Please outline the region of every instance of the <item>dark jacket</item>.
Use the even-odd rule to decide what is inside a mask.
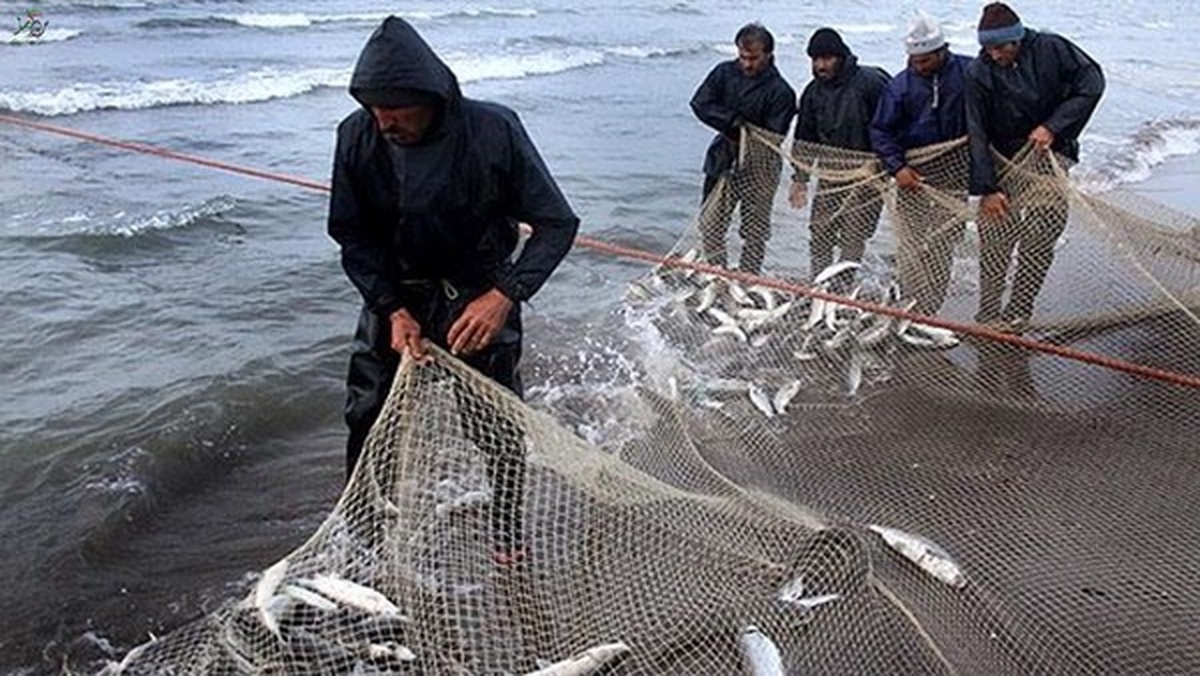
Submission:
[[[735,59],[717,64],[692,96],[690,105],[697,118],[718,132],[709,147],[705,158],[704,171],[707,176],[717,176],[731,169],[738,154],[737,128],[743,121],[782,135],[786,134],[795,114],[796,94],[773,64],[759,76],[752,78],[745,76]]]
[[[998,192],[995,169],[989,145],[1005,156],[1012,157],[1026,144],[1028,135],[1039,125],[1045,125],[1055,136],[1053,150],[1073,160],[1078,160],[1078,137],[1094,111],[1104,91],[1105,82],[1101,67],[1088,55],[1069,41],[1057,35],[1027,29],[1015,64],[1012,68],[1000,68],[983,50],[967,70],[967,117],[971,156],[970,194],[983,195]]]
[[[940,69],[930,77],[924,77],[908,68],[892,79],[884,90],[870,127],[871,147],[880,158],[886,170],[893,175],[906,165],[905,151],[962,137],[967,133],[965,105],[965,72],[972,59],[963,55],[950,54]]]
[[[871,151],[869,128],[881,96],[890,78],[886,71],[878,67],[858,65],[856,56],[851,55],[845,59],[841,69],[835,77],[828,81],[813,79],[805,88],[800,98],[795,138],[802,141],[851,150]]]
[[[373,116],[366,107],[349,115],[339,124],[327,232],[341,246],[343,267],[370,309],[384,316],[406,305],[407,281],[426,279],[448,280],[467,295],[477,295],[495,286],[515,304],[532,297],[570,249],[579,223],[515,113],[505,106],[463,98],[454,75],[409,24],[391,16],[371,36],[358,59],[349,90],[358,101],[361,91],[384,88],[408,88],[433,93],[442,101],[439,117],[421,144],[404,147],[388,141],[378,131]],[[517,222],[529,222],[535,230],[515,265],[507,261],[518,239]]]

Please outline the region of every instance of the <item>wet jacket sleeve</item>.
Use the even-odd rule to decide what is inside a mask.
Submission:
[[[723,89],[722,84],[723,74],[722,67],[718,66],[711,71],[693,95],[690,104],[694,113],[699,120],[720,133],[725,133],[730,131],[734,128],[737,117],[737,111],[726,103],[721,95]]]
[[[579,226],[579,220],[573,212],[518,118],[514,114],[510,128],[513,164],[510,176],[513,183],[507,188],[512,191],[513,218],[531,224],[533,231],[516,263],[506,262],[499,272],[496,287],[514,303],[526,301],[536,293],[570,250]]]
[[[386,316],[404,306],[389,273],[386,236],[382,229],[370,227],[367,214],[357,194],[352,175],[353,160],[351,150],[353,141],[348,120],[339,127],[337,146],[334,159],[327,233],[340,245],[342,266],[348,277],[361,294],[367,307],[381,316]]]
[[[791,87],[786,85],[780,79],[780,86],[772,90],[773,97],[769,105],[765,122],[766,128],[778,134],[783,135],[787,133],[796,114],[796,96],[794,91]]]
[[[1059,78],[1065,85],[1065,97],[1043,123],[1057,137],[1065,134],[1070,137],[1077,137],[1097,106],[1105,88],[1105,80],[1100,66],[1079,48],[1064,39],[1057,39],[1052,43],[1059,66]]]
[[[814,106],[814,96],[811,84],[801,94],[797,108],[797,120],[794,134],[793,157],[797,164],[793,164],[792,180],[796,182],[807,182],[809,178],[808,172],[803,170],[801,165],[806,165],[811,162],[811,158],[805,158],[801,150],[802,143],[817,143],[819,139],[816,116]]]
[[[974,195],[988,195],[999,191],[991,149],[991,140],[987,131],[991,125],[991,110],[988,104],[989,93],[982,85],[978,76],[969,72],[966,78],[966,92],[965,105],[966,109],[970,159],[969,194]]]
[[[869,133],[872,149],[879,157],[888,173],[894,175],[905,166],[905,151],[898,138],[901,127],[906,122],[903,104],[903,94],[900,76],[884,89],[874,116],[869,127]]]

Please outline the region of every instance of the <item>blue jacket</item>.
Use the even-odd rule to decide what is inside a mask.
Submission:
[[[965,72],[972,59],[964,55],[950,54],[941,69],[929,78],[923,77],[908,68],[891,80],[884,91],[870,126],[871,148],[880,158],[888,172],[893,175],[906,165],[905,151],[911,149],[955,139],[967,135]]]

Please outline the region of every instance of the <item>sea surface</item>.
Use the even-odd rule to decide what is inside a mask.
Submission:
[[[358,302],[325,232],[326,194],[0,123],[0,659],[0,674],[55,672],[64,664],[91,665],[197,616],[245,589],[254,574],[303,541],[329,511],[342,487],[342,382]],[[232,0],[34,2],[48,28],[40,38],[0,32],[0,113],[322,182],[328,179],[336,124],[356,106],[345,90],[358,52],[379,20],[392,13],[408,18],[455,71],[467,96],[503,102],[517,111],[583,222],[584,235],[664,254],[690,227],[699,197],[703,154],[711,133],[692,117],[687,100],[711,67],[734,54],[732,36],[745,21],[760,20],[777,35],[777,65],[798,92],[810,78],[803,45],[815,27],[834,25],[862,61],[897,72],[904,64],[900,39],[915,2],[524,0],[509,3]],[[1191,1],[1047,0],[1016,5],[1027,25],[1068,35],[1104,65],[1109,89],[1083,139],[1084,158],[1074,177],[1088,190],[1147,186],[1148,196],[1197,213],[1200,201],[1188,199],[1200,146],[1200,15]],[[625,286],[646,267],[577,248],[527,309],[526,379],[531,402],[597,442],[623,433],[622,425],[593,404],[605,391],[636,383],[651,358],[619,311]],[[922,3],[942,20],[955,51],[971,54],[980,2]],[[30,6],[4,2],[11,32]]]

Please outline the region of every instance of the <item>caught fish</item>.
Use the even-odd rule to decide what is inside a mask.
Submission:
[[[890,334],[892,325],[894,318],[886,315],[879,315],[871,325],[863,331],[856,335],[856,342],[862,347],[867,348],[875,346],[884,340]]]
[[[935,342],[947,346],[953,346],[959,344],[959,338],[955,332],[944,328],[918,322],[913,322],[909,327],[908,332],[916,331],[924,334]]]
[[[626,643],[620,641],[596,646],[581,652],[569,658],[529,673],[525,676],[585,676],[595,673],[613,661],[629,652],[630,648]]]
[[[827,594],[815,596],[805,596],[807,591],[802,574],[791,581],[781,589],[777,598],[786,603],[798,606],[806,611],[843,598],[839,594]]]
[[[812,281],[812,286],[820,286],[838,275],[848,271],[860,268],[861,264],[855,261],[842,261],[831,265],[820,272]]]
[[[748,670],[752,676],[784,676],[785,672],[781,654],[775,643],[754,625],[749,625],[743,630],[739,641]]]
[[[785,413],[789,404],[801,390],[802,385],[800,380],[793,380],[780,388],[776,393],[772,400],[772,405],[776,413],[781,415]]]
[[[755,285],[748,288],[747,291],[758,296],[762,299],[763,308],[769,311],[774,310],[778,304],[774,293],[772,289],[758,285]]]
[[[300,586],[290,584],[283,587],[283,592],[286,596],[304,604],[326,612],[335,612],[339,606],[320,594]]]
[[[967,582],[965,574],[946,551],[929,540],[917,535],[910,534],[899,530],[870,524],[869,529],[880,535],[889,546],[914,563],[923,570],[944,583],[954,588],[963,588]]]
[[[754,307],[755,303],[751,296],[734,280],[728,280],[727,287],[731,296],[738,305]]]
[[[382,643],[373,643],[368,645],[367,652],[369,658],[375,660],[389,658],[404,662],[416,661],[416,655],[407,647],[399,644],[393,641]]]
[[[738,324],[734,317],[722,310],[714,306],[707,309],[707,313],[715,319],[722,325],[726,325],[737,326]]]
[[[769,321],[771,316],[769,311],[753,308],[739,308],[735,313],[736,318],[740,321],[742,326],[749,332],[753,332]]]
[[[696,313],[702,313],[712,307],[717,297],[717,292],[716,285],[710,283],[703,287],[699,295],[699,301],[696,308]]]
[[[753,406],[769,418],[775,416],[775,411],[770,397],[758,384],[751,384],[748,390],[748,395]]]
[[[808,319],[803,327],[803,330],[809,331],[817,327],[823,321],[825,314],[825,308],[828,302],[822,299],[814,297],[811,302],[809,315]]]
[[[696,248],[691,248],[678,259],[682,263],[694,263],[699,257],[699,250]],[[686,266],[680,266],[678,269],[681,275],[684,279],[688,279],[695,272],[694,268]]]
[[[322,574],[311,578],[301,579],[300,583],[328,597],[345,605],[354,607],[376,615],[400,615],[400,609],[382,594],[375,590],[346,579],[332,575]]]
[[[813,334],[809,334],[805,338],[800,348],[792,353],[795,358],[800,361],[809,361],[817,358],[819,356],[810,350],[810,348],[815,337]]]
[[[770,334],[764,333],[763,334],[759,334],[750,339],[750,345],[755,348],[761,348],[768,342],[770,338]]]
[[[777,321],[783,318],[790,310],[793,304],[792,300],[766,310],[767,314],[767,321]]]
[[[857,392],[862,383],[864,367],[865,356],[860,350],[853,350],[850,357],[847,378],[847,395],[853,397]]]
[[[853,335],[853,328],[851,324],[847,323],[837,330],[833,336],[824,342],[825,347],[831,351],[835,351],[839,349],[848,342]]]
[[[288,559],[284,558],[268,568],[263,574],[255,588],[254,595],[254,605],[264,626],[272,633],[279,637],[280,633],[278,622],[275,617],[274,606],[271,602],[276,592],[287,572],[289,565]]]
[[[734,336],[741,342],[748,342],[748,337],[743,329],[735,324],[724,324],[717,327],[711,332],[715,335],[720,335],[729,334]]]
[[[908,328],[912,323],[912,319],[905,317],[900,319],[896,327],[896,331],[898,335],[907,332]],[[901,308],[904,312],[908,313],[912,311],[916,304],[916,300],[910,300]]]

